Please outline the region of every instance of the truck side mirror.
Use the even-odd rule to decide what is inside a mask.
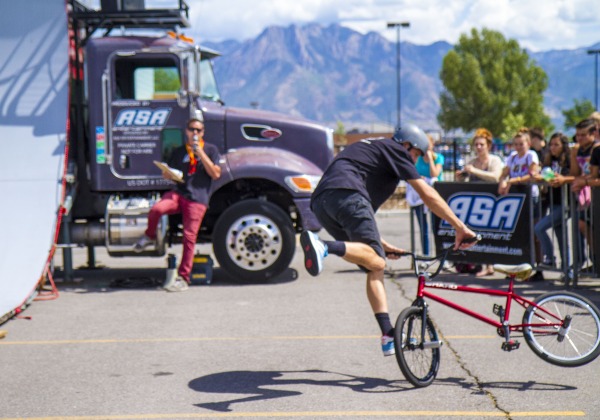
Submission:
[[[178,91],[177,98],[177,102],[180,107],[185,108],[187,107],[189,103],[188,93],[185,89],[181,89]]]

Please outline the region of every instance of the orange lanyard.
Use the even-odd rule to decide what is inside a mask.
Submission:
[[[191,147],[187,144],[185,146],[190,159],[190,166],[188,170],[188,175],[192,175],[196,172],[196,168],[197,160],[195,156]]]

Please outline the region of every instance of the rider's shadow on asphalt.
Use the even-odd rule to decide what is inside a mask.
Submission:
[[[402,381],[391,381],[379,378],[362,377],[320,370],[304,370],[302,371],[239,371],[223,372],[205,376],[192,380],[188,385],[194,391],[213,394],[242,394],[247,396],[224,401],[196,404],[196,406],[214,411],[225,412],[233,411],[230,406],[237,403],[242,403],[301,395],[303,392],[281,389],[281,385],[308,385],[334,387],[344,387],[356,392],[368,392],[377,393],[396,392],[406,390],[406,383]],[[339,379],[330,379],[337,376]]]
[[[306,385],[336,387],[343,387],[355,392],[368,393],[384,393],[409,391],[415,389],[404,380],[387,380],[379,378],[357,376],[321,370],[304,370],[302,371],[239,371],[223,372],[200,377],[189,382],[189,387],[195,391],[210,394],[235,394],[248,395],[243,397],[223,401],[194,404],[198,407],[221,412],[228,412],[233,411],[231,405],[241,403],[296,396],[303,392],[281,389],[281,385]],[[459,386],[478,394],[483,394],[487,388],[509,389],[521,391],[575,391],[575,387],[557,384],[541,383],[533,381],[525,382],[488,382],[478,383],[466,378],[438,378],[434,385],[443,386]]]

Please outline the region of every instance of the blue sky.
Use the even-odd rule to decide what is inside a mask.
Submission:
[[[255,37],[265,28],[272,25],[285,26],[292,24],[320,23],[324,25],[335,23],[349,27],[363,33],[375,30],[392,41],[396,39],[395,30],[385,28],[388,21],[410,21],[410,28],[402,29],[401,38],[414,44],[425,45],[442,40],[455,44],[462,33],[468,33],[472,27],[498,30],[508,38],[516,39],[522,47],[535,51],[543,51],[553,49],[572,49],[590,46],[600,42],[600,5],[597,0],[185,0],[190,7],[192,27],[183,31],[197,40],[221,41],[231,39],[241,41]],[[178,0],[145,0],[146,7],[176,7]],[[98,7],[100,0],[79,0],[93,7]]]
[[[466,33],[473,27],[485,27],[502,32],[506,37],[516,39],[522,47],[535,51],[554,49],[571,49],[590,46],[600,42],[600,5],[597,0],[187,0],[191,10],[192,30],[187,31],[196,38],[214,41],[230,39],[243,40],[255,37],[267,26],[275,25],[284,26],[314,22],[325,24],[337,23],[362,32],[377,31],[391,40],[395,40],[395,30],[386,29],[386,21],[410,21],[411,27],[401,31],[401,39],[425,46],[441,39],[454,44],[462,33]],[[146,0],[147,4],[153,1],[169,2],[173,0]]]

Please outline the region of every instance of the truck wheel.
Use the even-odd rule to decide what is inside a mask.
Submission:
[[[295,251],[295,236],[292,224],[288,215],[276,205],[265,201],[254,199],[240,202],[235,204],[222,213],[215,226],[213,233],[213,247],[215,255],[221,267],[236,280],[242,282],[258,282],[267,281],[275,277],[288,268]]]

